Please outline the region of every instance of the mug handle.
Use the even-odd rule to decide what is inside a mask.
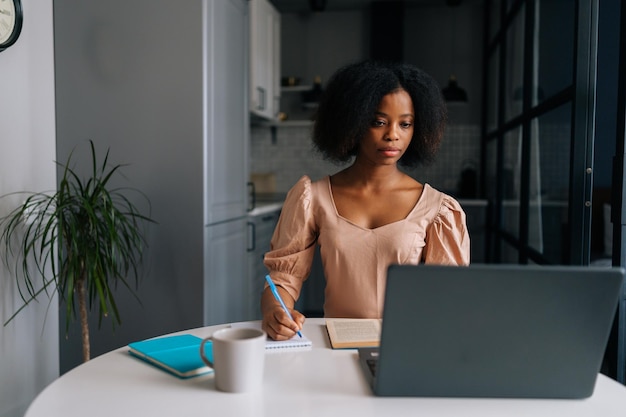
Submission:
[[[208,359],[205,355],[205,351],[204,347],[206,342],[212,341],[212,337],[208,337],[208,338],[203,339],[200,346],[200,355],[203,362],[212,368],[214,368],[214,366],[213,362]]]

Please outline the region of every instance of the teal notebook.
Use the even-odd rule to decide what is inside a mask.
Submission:
[[[189,334],[183,334],[181,335],[169,336],[129,343],[129,353],[181,378],[188,378],[205,374],[212,372],[212,368],[208,367],[202,360],[200,354],[200,345],[203,339]],[[211,361],[213,360],[211,343],[210,341],[205,344],[205,354]]]

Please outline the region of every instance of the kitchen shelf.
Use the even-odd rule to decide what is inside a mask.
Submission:
[[[296,93],[304,93],[312,90],[313,86],[311,85],[297,85],[293,86],[281,86],[281,94],[285,94],[290,97],[284,101],[281,100],[281,104],[286,104],[286,113],[292,117],[282,121],[277,119],[260,121],[256,124],[274,128],[279,127],[283,128],[296,127],[308,127],[313,125],[313,121],[310,118],[314,109],[317,105],[317,103],[302,103],[299,96],[291,94]]]

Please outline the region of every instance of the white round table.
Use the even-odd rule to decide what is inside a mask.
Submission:
[[[281,351],[267,354],[263,389],[256,394],[236,394],[219,392],[215,388],[212,374],[189,379],[179,379],[130,355],[126,347],[111,351],[73,369],[50,384],[32,403],[24,417],[47,417],[200,416],[264,416],[271,417],[290,416],[357,416],[361,417],[406,416],[521,416],[588,416],[626,416],[626,387],[603,375],[599,375],[593,397],[580,400],[442,398],[382,398],[373,395],[360,369],[356,350],[334,350],[330,348],[323,319],[307,319],[303,331],[313,343],[313,348],[305,351]],[[228,325],[219,325],[179,332],[205,337]]]

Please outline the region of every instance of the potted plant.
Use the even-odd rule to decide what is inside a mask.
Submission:
[[[44,293],[48,296],[56,292],[66,310],[66,332],[73,320],[80,319],[84,363],[90,359],[90,347],[88,315],[94,305],[99,310],[99,327],[103,318],[112,313],[113,324],[122,324],[112,290],[121,284],[133,292],[139,283],[138,269],[146,242],[145,237],[145,224],[154,222],[150,217],[143,215],[124,193],[128,191],[135,191],[146,200],[148,209],[150,205],[147,197],[135,189],[111,187],[110,182],[115,174],[120,174],[121,165],[108,166],[108,149],[101,165],[97,162],[94,144],[90,140],[92,170],[88,178],[82,179],[71,166],[72,152],[64,165],[57,163],[64,171],[56,191],[50,193],[26,192],[27,197],[22,204],[0,219],[0,248],[3,260],[7,267],[14,270],[18,291],[24,303],[7,321],[5,325],[29,304]]]

